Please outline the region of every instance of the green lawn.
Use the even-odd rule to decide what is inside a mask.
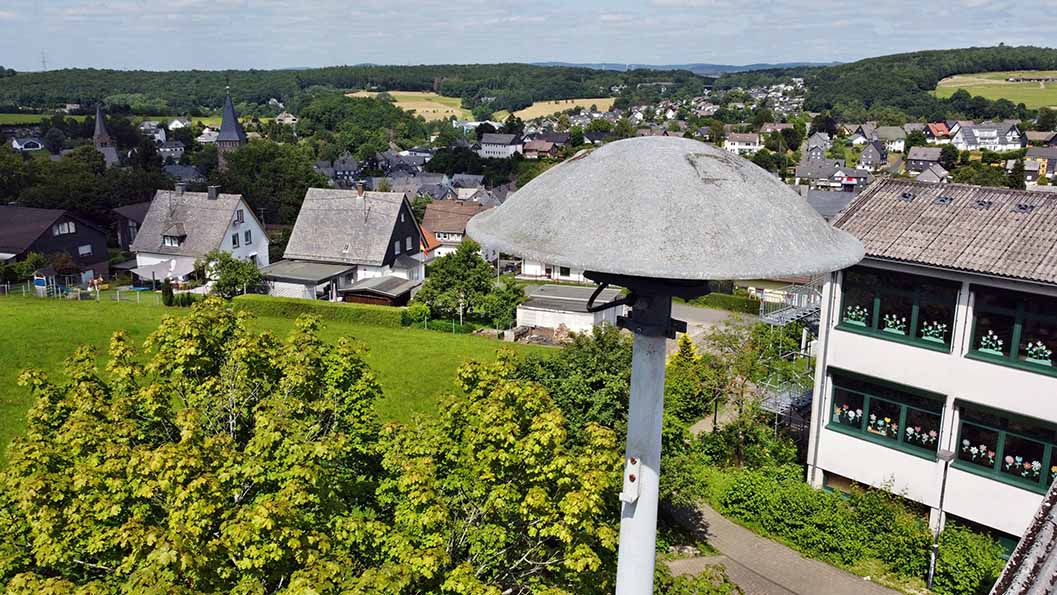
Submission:
[[[85,302],[9,297],[0,299],[0,335],[2,342],[0,364],[0,445],[4,446],[24,429],[24,413],[31,405],[27,391],[16,384],[19,371],[30,366],[59,374],[64,360],[77,345],[88,344],[100,349],[100,364],[105,363],[105,348],[113,331],[124,328],[139,345],[154,330],[163,315],[183,311],[153,305],[154,300],[145,299],[143,304],[109,301]],[[367,347],[366,362],[376,371],[385,395],[378,405],[379,415],[385,419],[405,420],[415,413],[433,411],[439,396],[452,390],[455,370],[468,359],[493,359],[498,349],[508,347],[523,353],[549,351],[545,347],[517,345],[469,335],[456,335],[405,328],[384,328],[329,321],[324,323],[323,339],[331,343],[343,336],[356,338]],[[292,326],[292,319],[262,318],[255,321],[256,328],[270,330],[284,337]]]
[[[1057,71],[1007,71],[982,73],[952,76],[940,81],[934,93],[937,97],[944,98],[950,97],[959,89],[964,89],[974,96],[978,95],[993,100],[1004,98],[1016,104],[1024,103],[1030,108],[1037,108],[1047,106],[1057,106],[1057,83],[1023,82],[1007,82],[1008,77],[1050,77],[1057,76]]]

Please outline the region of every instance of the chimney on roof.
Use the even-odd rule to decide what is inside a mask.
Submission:
[[[175,190],[178,195],[182,195],[185,192],[186,188],[186,183],[182,182],[177,182],[175,185]]]
[[[365,193],[365,184],[362,180],[360,181],[356,181],[355,185],[356,191],[358,197],[363,197]]]
[[[207,195],[209,200],[216,200],[219,194],[220,186],[214,185],[209,185],[207,189],[208,194]]]

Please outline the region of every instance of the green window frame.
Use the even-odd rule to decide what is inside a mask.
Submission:
[[[827,424],[828,429],[853,436],[929,460],[936,461],[945,400],[942,396],[839,370],[831,370],[833,389]]]
[[[1057,298],[973,284],[970,288],[974,295],[974,303],[970,349],[965,357],[1057,377],[1054,355],[1057,350]],[[1005,321],[1005,324],[995,324],[994,320]]]
[[[842,277],[841,304],[837,329],[866,335],[946,353],[951,353],[954,323],[960,289],[960,283],[913,274],[861,266],[856,266],[845,270]],[[901,309],[905,315],[893,312],[881,315],[885,309]],[[852,298],[853,294],[860,294],[860,299]]]
[[[953,464],[955,468],[1038,493],[1045,493],[1057,475],[1057,432],[1047,424],[1035,421],[1024,421],[1020,418],[1003,412],[989,412],[983,408],[961,406],[961,418],[959,422],[956,455]],[[1039,457],[1023,456],[1026,442],[1042,448]],[[1014,425],[1033,425],[1044,430],[1035,434],[1010,428]],[[979,411],[983,415],[973,416],[973,410]],[[980,436],[993,435],[991,441]]]

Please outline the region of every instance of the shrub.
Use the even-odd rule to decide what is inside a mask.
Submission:
[[[742,313],[755,315],[759,314],[760,305],[760,301],[754,298],[743,296],[732,295],[717,293],[711,293],[702,297],[696,298],[690,301],[691,305],[727,310]]]
[[[252,312],[258,316],[294,319],[301,314],[311,314],[325,320],[332,320],[384,327],[401,327],[402,308],[364,304],[340,303],[249,294],[235,297],[233,301],[236,307]]]
[[[162,283],[161,293],[162,291],[162,302],[164,306],[170,307],[174,305],[174,295],[171,282],[167,277]]]
[[[977,533],[963,526],[948,522],[940,537],[940,546],[934,579],[934,590],[938,593],[954,595],[986,594],[996,579],[1003,566],[1002,550],[999,544],[989,535]]]

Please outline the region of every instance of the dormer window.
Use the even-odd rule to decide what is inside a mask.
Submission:
[[[170,247],[178,247],[182,245],[184,236],[164,235],[162,239],[162,245]]]

